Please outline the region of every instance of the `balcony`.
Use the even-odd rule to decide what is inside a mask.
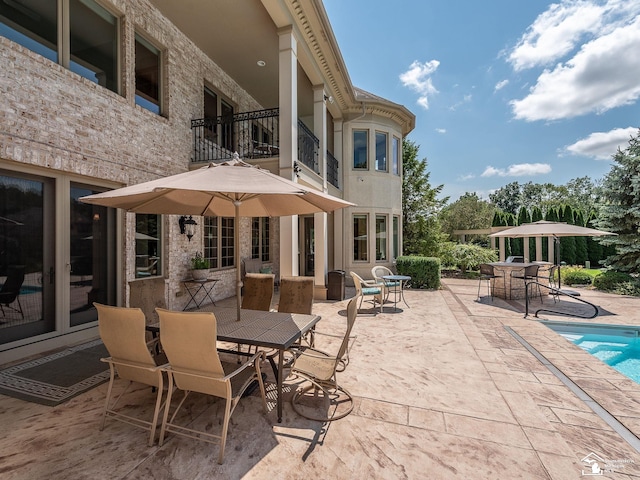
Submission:
[[[279,130],[279,108],[268,109],[211,118],[195,119],[191,121],[191,127],[193,134],[193,144],[192,163],[213,162],[223,161],[232,158],[234,151],[243,159],[256,159],[278,157],[280,153]],[[320,174],[319,163],[320,141],[302,121],[298,119],[298,156],[296,160],[316,174]],[[338,161],[327,151],[327,169],[328,181],[334,186],[338,187]]]

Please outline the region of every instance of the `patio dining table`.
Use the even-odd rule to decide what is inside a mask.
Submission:
[[[277,385],[277,410],[278,422],[282,421],[283,402],[282,398],[283,382],[284,352],[292,346],[322,318],[318,315],[310,314],[297,314],[241,309],[241,321],[236,321],[237,312],[236,308],[220,307],[209,304],[197,310],[201,312],[208,311],[215,313],[217,324],[217,340],[237,344],[250,345],[278,350]],[[161,334],[159,324],[152,324],[147,326],[147,330],[155,334]]]

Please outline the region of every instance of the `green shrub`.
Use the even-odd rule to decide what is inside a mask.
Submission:
[[[477,269],[481,263],[489,263],[497,261],[498,257],[494,250],[471,244],[459,244],[451,242],[447,242],[447,244],[441,246],[441,250],[440,257],[443,265],[446,265],[448,268],[453,267],[460,269],[464,273],[469,269]]]
[[[575,269],[567,272],[562,272],[563,283],[569,285],[591,285],[593,279],[590,274],[579,269]]]
[[[623,282],[618,284],[612,292],[620,295],[640,296],[640,283],[636,280],[629,282]]]
[[[413,288],[430,289],[436,289],[440,287],[440,259],[435,257],[407,256],[402,256],[397,258],[396,263],[397,274],[411,276],[410,286]]]
[[[600,290],[607,291],[615,291],[618,286],[623,283],[629,282],[633,282],[633,277],[626,273],[610,270],[604,272],[596,277],[593,282],[594,286]]]

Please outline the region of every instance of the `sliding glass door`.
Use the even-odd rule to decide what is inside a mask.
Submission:
[[[0,285],[0,344],[7,343],[54,331],[55,327],[54,301],[55,279],[54,260],[55,256],[54,221],[54,182],[50,179],[39,178],[34,176],[6,174],[0,173]]]

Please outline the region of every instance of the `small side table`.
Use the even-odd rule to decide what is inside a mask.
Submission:
[[[412,280],[410,276],[400,275],[386,275],[382,277],[384,282],[387,289],[394,294],[394,310],[397,311],[398,310],[397,305],[399,299],[409,308],[410,308],[405,299],[403,292],[405,282]]]
[[[189,309],[191,304],[193,303],[195,308],[199,308],[208,298],[215,307],[215,302],[211,294],[215,285],[219,279],[210,278],[202,280],[191,279],[183,281],[186,290],[190,297],[188,302],[183,309],[184,312]],[[204,292],[203,293],[198,300],[200,292]]]

